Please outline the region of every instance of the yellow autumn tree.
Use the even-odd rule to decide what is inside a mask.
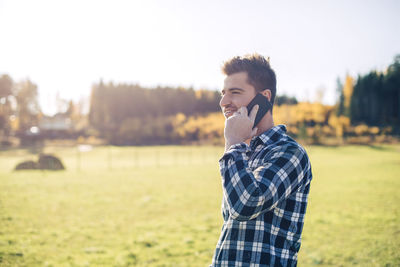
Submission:
[[[344,103],[344,115],[348,117],[350,117],[350,108],[351,98],[353,93],[354,85],[354,80],[350,75],[346,75],[346,77],[345,82],[343,87]]]

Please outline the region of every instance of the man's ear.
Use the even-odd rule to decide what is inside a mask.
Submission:
[[[264,89],[264,90],[260,92],[263,96],[264,96],[270,101],[271,101],[272,93],[270,89]]]

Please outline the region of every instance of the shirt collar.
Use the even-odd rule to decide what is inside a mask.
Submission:
[[[287,130],[285,125],[276,125],[263,133],[257,136],[253,137],[250,143],[250,147],[253,148],[257,147],[260,144],[268,145],[276,142],[282,138],[282,136],[286,135]]]

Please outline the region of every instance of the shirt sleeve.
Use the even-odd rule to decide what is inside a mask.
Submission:
[[[249,169],[249,158],[246,153],[250,151],[249,145],[241,143],[230,147],[230,148],[219,161],[224,196],[229,206],[229,212],[232,219],[243,221],[246,220],[251,220],[257,217],[261,214],[274,208],[281,200],[286,198],[297,189],[302,182],[309,164],[308,158],[303,150],[299,147],[291,144],[277,148],[267,154],[264,159],[257,159],[263,162],[254,170]]]

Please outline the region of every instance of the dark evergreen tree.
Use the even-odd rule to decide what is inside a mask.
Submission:
[[[380,73],[373,71],[363,76],[359,76],[355,85],[351,100],[351,120],[352,124],[364,123],[371,126],[393,126],[395,134],[400,132],[400,78],[400,55],[395,57],[394,63],[389,66],[386,72]]]
[[[343,89],[343,85],[340,79],[341,78],[337,78],[336,85],[337,83],[336,91],[338,96],[338,100],[336,112],[337,116],[341,116],[344,115],[344,98]]]

